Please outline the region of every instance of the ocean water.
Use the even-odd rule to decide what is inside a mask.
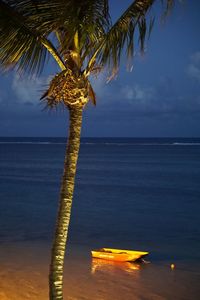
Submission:
[[[164,267],[174,263],[181,272],[185,272],[190,280],[190,290],[184,291],[178,296],[169,296],[166,292],[162,292],[163,297],[151,296],[135,298],[129,295],[126,299],[195,299],[199,299],[200,292],[196,279],[199,275],[200,255],[200,139],[142,139],[99,139],[82,139],[76,182],[69,236],[69,244],[72,248],[81,249],[78,258],[84,253],[87,265],[90,249],[101,247],[121,248],[150,251],[149,261],[156,267]],[[53,236],[61,178],[62,174],[65,149],[65,138],[0,138],[0,240],[1,248],[8,244],[29,243],[50,244]],[[98,299],[110,299],[103,290]],[[178,290],[182,286],[187,279],[182,279]],[[91,299],[78,297],[72,299]],[[194,293],[191,298],[191,289]]]

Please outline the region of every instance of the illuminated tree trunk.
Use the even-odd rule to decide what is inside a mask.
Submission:
[[[63,300],[63,278],[64,260],[66,248],[66,244],[70,219],[72,203],[74,187],[76,170],[78,156],[79,152],[82,121],[82,114],[83,108],[79,106],[80,107],[75,107],[69,108],[70,120],[69,135],[67,144],[66,151],[64,166],[64,170],[61,187],[60,196],[60,200],[57,219],[55,235],[51,255],[51,260],[49,278],[49,296],[50,300]]]

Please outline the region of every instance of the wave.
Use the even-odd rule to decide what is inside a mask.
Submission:
[[[195,141],[144,141],[103,141],[99,140],[95,141],[86,141],[82,140],[80,145],[102,146],[100,145],[109,146],[200,146],[200,142],[198,139],[195,143]],[[12,140],[13,141],[6,140],[2,140],[1,139],[0,144],[11,144],[38,145],[66,145],[66,141],[43,141],[25,140],[20,141]]]
[[[55,145],[59,144],[57,145],[61,144],[59,145],[64,145],[67,143],[62,142],[64,143],[60,142],[39,142],[23,141],[19,142],[15,141],[0,141],[0,144],[34,144],[38,145],[36,144],[41,145],[51,145],[51,144]]]
[[[192,146],[200,146],[200,143],[183,143],[179,142],[163,143],[162,142],[160,143],[129,143],[125,142],[123,143],[105,142],[89,143],[85,142],[81,142],[81,144],[90,145],[97,145],[120,146],[125,146],[129,145],[134,146],[166,146],[179,146],[177,145],[185,146],[183,145],[187,146],[191,145]]]
[[[191,145],[192,146],[200,146],[200,142],[174,142],[173,145],[189,146]]]

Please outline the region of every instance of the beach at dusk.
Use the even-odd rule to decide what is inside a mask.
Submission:
[[[124,298],[134,300],[149,300],[180,299],[184,300],[193,299],[197,300],[200,292],[199,283],[199,274],[197,268],[192,270],[183,265],[177,263],[177,269],[171,270],[169,261],[152,261],[148,264],[134,263],[122,263],[112,262],[96,259],[91,259],[88,249],[77,245],[69,248],[66,259],[65,270],[64,291],[67,296],[66,300],[91,300],[95,299],[100,300],[107,300],[114,299],[119,300]],[[0,253],[1,257],[0,262],[1,266],[0,277],[0,300],[35,300],[48,299],[48,279],[49,249],[42,243],[25,243],[2,245]]]
[[[200,1],[162,0],[64,0],[0,0],[0,300],[199,300],[200,294],[199,280],[200,276],[200,82],[200,46],[199,39],[200,17]]]

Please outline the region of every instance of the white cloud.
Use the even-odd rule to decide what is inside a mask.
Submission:
[[[48,79],[46,78],[35,78],[29,79],[31,78],[26,79],[22,78],[17,75],[15,75],[15,76],[12,83],[12,89],[15,94],[17,96],[18,102],[19,100],[22,103],[36,104],[40,97],[40,96],[47,87]]]
[[[191,60],[195,63],[200,63],[200,51],[195,52],[191,57]]]
[[[149,99],[153,97],[154,93],[154,89],[150,87],[143,87],[137,84],[132,85],[134,86],[127,85],[121,89],[121,91],[122,97],[128,100],[130,100],[130,102],[134,101],[138,101],[142,103],[144,103],[149,100]]]
[[[144,106],[149,104],[147,103],[155,97],[156,91],[153,87],[149,86],[143,86],[137,83],[131,84],[133,85],[127,84],[123,85],[115,78],[111,81],[107,83],[108,76],[108,72],[104,71],[96,78],[91,78],[91,83],[95,92],[97,96],[97,101],[98,105],[101,103],[109,106],[114,103],[118,104],[122,102],[123,104],[126,99],[126,103],[132,106]]]
[[[191,61],[188,67],[188,71],[187,69],[189,76],[190,76],[195,79],[200,83],[200,51],[199,51],[195,53],[191,56],[190,61]]]
[[[200,83],[200,68],[198,68],[198,67],[191,64],[190,64],[188,68],[188,72],[191,77],[196,78]]]

